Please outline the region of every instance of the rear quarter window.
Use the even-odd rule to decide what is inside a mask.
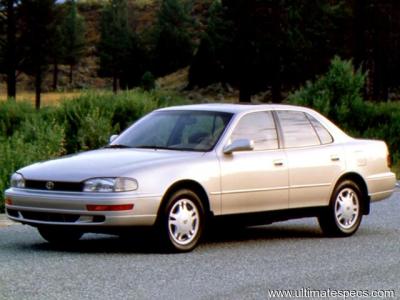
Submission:
[[[333,142],[333,138],[332,136],[326,128],[317,120],[312,116],[307,114],[307,116],[311,122],[320,140],[321,144],[328,144]]]

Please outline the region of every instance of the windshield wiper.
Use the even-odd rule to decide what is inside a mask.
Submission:
[[[139,146],[134,146],[131,148],[146,149],[163,150],[180,151],[200,151],[191,148],[187,148],[169,147],[165,146],[149,145],[137,145]]]
[[[132,148],[148,149],[154,149],[171,150],[176,150],[173,148],[168,147],[164,146],[152,145],[137,145],[139,146],[135,146]]]
[[[108,145],[103,148],[111,148],[120,149],[127,148],[131,148],[131,147],[126,145],[120,144],[111,144],[113,145]]]

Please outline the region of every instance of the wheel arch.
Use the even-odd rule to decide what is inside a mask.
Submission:
[[[158,211],[158,218],[160,215],[160,211],[161,213],[164,209],[166,204],[170,196],[177,191],[183,189],[187,189],[192,191],[197,194],[202,202],[205,212],[206,216],[212,216],[212,212],[211,211],[209,198],[206,191],[202,185],[196,181],[192,180],[179,180],[171,185],[164,194],[162,198],[161,204]]]
[[[366,182],[363,177],[359,174],[354,172],[350,172],[342,175],[337,181],[335,185],[335,187],[341,182],[347,180],[353,181],[360,189],[361,192],[363,197],[363,214],[367,216],[370,212],[370,198],[368,192],[368,188]]]

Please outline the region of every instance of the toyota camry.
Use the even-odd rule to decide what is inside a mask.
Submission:
[[[390,157],[386,144],[382,141],[356,139],[349,136],[323,116],[311,109],[286,105],[200,104],[159,109],[143,117],[118,136],[111,136],[109,144],[103,148],[30,165],[15,172],[11,178],[11,186],[5,193],[7,215],[11,220],[36,227],[43,238],[52,243],[66,243],[78,240],[86,232],[118,233],[136,227],[153,227],[166,250],[179,252],[190,251],[199,243],[205,228],[217,219],[234,219],[249,224],[263,224],[295,218],[317,217],[323,233],[330,236],[350,236],[356,232],[364,215],[369,215],[371,203],[389,197],[395,188],[395,176],[390,170]]]

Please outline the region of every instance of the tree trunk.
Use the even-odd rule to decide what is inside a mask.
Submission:
[[[365,80],[365,90],[364,95],[365,99],[369,100],[373,100],[375,81],[375,62],[373,58],[372,51],[373,50],[369,50],[366,55],[366,58],[364,63],[363,70],[367,72]]]
[[[369,100],[376,100],[377,74],[378,63],[377,58],[376,46],[377,46],[376,42],[377,34],[375,21],[376,15],[376,8],[370,3],[368,4],[364,4],[363,11],[364,16],[363,23],[364,28],[363,29],[363,45],[360,45],[364,48],[360,50],[363,55],[363,63],[364,67],[362,71],[367,72],[365,88],[365,98]]]
[[[275,102],[280,103],[282,99],[281,90],[281,55],[282,47],[278,45],[280,44],[279,41],[284,40],[281,28],[281,15],[282,17],[281,5],[279,2],[275,2],[273,6],[273,13],[272,18],[273,24],[272,29],[274,38],[277,42],[272,45],[272,79],[271,83],[272,87],[272,100]]]
[[[16,70],[17,66],[16,57],[16,24],[15,13],[14,0],[7,0],[7,43],[6,51],[7,85],[7,94],[9,99],[11,100],[16,98]]]
[[[246,42],[243,43],[246,43],[242,46],[241,57],[242,57],[241,62],[239,62],[239,102],[247,103],[251,103],[252,86],[251,73],[252,75],[250,64],[249,54],[248,47],[249,47]]]
[[[365,0],[356,0],[354,7],[354,32],[354,39],[353,37],[354,45],[353,43],[354,59],[355,65],[357,68],[366,66],[363,66],[363,62],[365,62],[366,56],[365,42],[366,26],[365,22],[366,6]]]
[[[251,72],[249,64],[250,64],[249,60],[245,58],[246,54],[243,56],[242,62],[239,63],[240,67],[239,74],[239,102],[245,102],[250,103],[251,101],[251,84],[252,84],[250,76],[251,76]]]
[[[58,87],[58,72],[59,74],[58,62],[56,61],[54,62],[53,73],[53,82],[52,87],[53,91],[56,91]]]
[[[238,50],[239,56],[239,63],[238,61],[239,69],[239,102],[250,103],[251,101],[252,86],[252,82],[251,57],[251,52],[252,42],[249,33],[252,29],[250,19],[251,5],[253,2],[248,0],[240,1],[241,12],[240,10],[238,18],[239,36]]]
[[[13,68],[9,68],[7,71],[7,95],[9,100],[14,100],[15,102],[16,96],[16,78],[15,71]]]
[[[37,71],[35,78],[35,106],[37,110],[39,110],[41,105],[41,94],[42,76],[42,71]]]
[[[282,101],[281,83],[280,72],[277,72],[274,77],[272,83],[272,98],[273,102],[277,103],[281,103]]]
[[[73,64],[70,64],[69,75],[69,84],[72,85],[73,81]]]
[[[239,95],[239,102],[244,103],[251,103],[251,93],[249,87],[250,86],[242,81],[241,83]]]
[[[271,67],[272,75],[271,85],[272,91],[272,98],[273,102],[280,103],[282,102],[282,98],[281,87],[282,83],[281,76],[281,59],[280,50],[278,46],[273,46],[272,53],[272,57],[273,59]]]
[[[116,93],[117,93],[118,89],[118,79],[114,71],[113,78],[113,92]]]

